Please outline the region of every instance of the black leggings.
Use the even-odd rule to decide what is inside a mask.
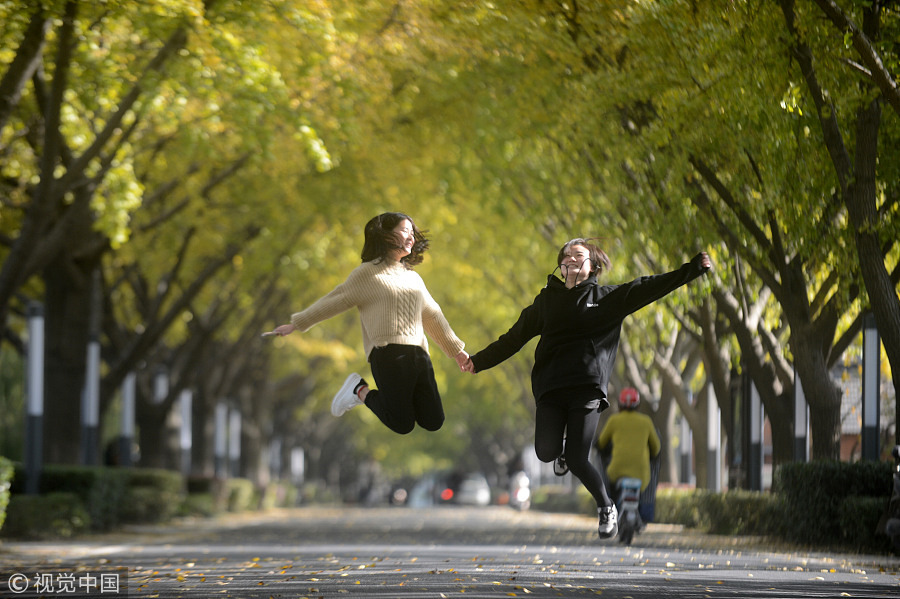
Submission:
[[[536,403],[535,450],[538,458],[543,462],[553,462],[564,450],[567,465],[572,474],[579,479],[595,500],[599,508],[612,505],[606,489],[601,471],[590,462],[591,451],[596,441],[597,429],[601,410],[584,406],[597,403],[599,393],[594,387],[578,387],[550,391]]]
[[[370,352],[369,360],[372,373],[377,389],[370,388],[364,403],[389,429],[400,434],[409,434],[417,424],[428,431],[439,431],[444,421],[444,413],[430,358],[427,352],[418,346],[392,344],[382,347],[376,347]]]

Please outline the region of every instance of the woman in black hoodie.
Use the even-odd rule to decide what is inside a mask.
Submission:
[[[546,285],[509,331],[470,358],[464,369],[475,373],[491,368],[515,354],[532,338],[539,336],[532,373],[532,388],[536,403],[535,452],[542,462],[560,461],[579,479],[597,502],[600,538],[610,538],[617,534],[617,511],[606,491],[600,471],[590,461],[590,452],[595,440],[600,413],[609,406],[607,386],[615,359],[624,318],[701,275],[712,266],[707,253],[701,253],[677,270],[664,274],[640,277],[629,283],[617,285],[599,285],[596,278],[611,266],[608,256],[589,240],[577,238],[566,243],[559,251],[557,262],[563,279],[551,274]]]

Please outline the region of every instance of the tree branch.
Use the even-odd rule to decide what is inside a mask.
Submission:
[[[15,56],[0,81],[0,133],[18,104],[26,84],[41,64],[41,57],[46,41],[46,37],[51,21],[39,4],[23,34],[22,41],[17,50]]]
[[[884,64],[878,52],[870,39],[842,9],[834,0],[813,0],[839,31],[850,33],[852,44],[867,70],[863,72],[869,76],[893,110],[900,116],[900,87]],[[872,11],[876,14],[879,9],[878,2],[875,2]]]
[[[823,133],[825,144],[831,158],[842,191],[846,190],[852,177],[851,160],[842,137],[835,107],[828,101],[819,83],[813,62],[811,50],[807,44],[801,41],[802,37],[796,26],[796,16],[794,12],[795,0],[779,0],[785,20],[787,28],[791,35],[792,43],[792,51],[800,66],[801,71],[817,110],[817,114]]]

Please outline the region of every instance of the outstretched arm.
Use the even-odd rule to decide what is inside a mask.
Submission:
[[[631,282],[617,286],[607,297],[610,304],[603,317],[623,319],[627,316],[652,303],[707,272],[713,266],[707,252],[700,252],[690,262],[675,270],[667,273],[641,277]]]
[[[469,372],[476,373],[493,367],[510,357],[520,350],[528,341],[541,333],[541,321],[540,310],[533,304],[523,310],[517,322],[503,335],[470,358],[470,368]]]

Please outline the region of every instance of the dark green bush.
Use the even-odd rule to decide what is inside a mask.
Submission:
[[[779,508],[784,516],[778,533],[786,539],[810,545],[829,546],[844,542],[845,536],[841,523],[845,506],[844,501],[851,496],[883,498],[886,502],[891,492],[892,476],[890,463],[865,461],[852,463],[830,461],[826,462],[794,463],[783,464],[775,470],[774,488],[781,504]]]
[[[761,493],[737,490],[724,493],[684,489],[660,489],[657,494],[656,521],[677,524],[717,534],[769,535],[782,538],[791,543],[823,548],[843,548],[858,551],[889,552],[891,548],[887,536],[876,532],[879,521],[885,510],[891,490],[891,463],[787,463],[776,471],[777,487],[781,492]]]
[[[129,487],[149,487],[158,488],[169,494],[181,494],[185,486],[185,481],[183,476],[177,472],[171,470],[148,468],[131,468],[124,469],[127,474]]]
[[[704,514],[705,530],[710,533],[732,535],[759,535],[768,534],[774,531],[777,518],[777,501],[771,494],[741,490],[733,490],[726,493],[717,493],[706,491],[699,493],[699,511]]]
[[[186,481],[186,485],[188,494],[199,494],[203,493],[210,494],[215,494],[222,485],[222,479],[208,476],[191,476]]]
[[[75,493],[89,512],[91,529],[99,531],[109,530],[121,524],[121,509],[126,503],[126,490],[129,474],[128,469],[105,467],[58,465],[46,465],[42,470],[39,488],[40,495],[59,492]]]
[[[119,520],[123,523],[154,523],[163,522],[171,518],[178,510],[180,506],[180,497],[176,496],[168,498],[158,489],[150,487],[133,487],[126,490],[126,500],[119,513]]]
[[[779,502],[772,494],[740,490],[736,490],[720,493],[704,490],[680,489],[661,489],[657,492],[656,513],[656,522],[678,524],[715,534],[738,535],[763,535],[772,533],[777,527],[780,517],[778,510]]]
[[[247,479],[234,478],[225,480],[225,484],[227,491],[227,504],[226,509],[232,512],[245,511],[255,509],[258,501],[256,490],[252,482]]]
[[[121,514],[122,521],[129,523],[152,523],[166,521],[175,515],[178,511],[183,498],[184,478],[178,473],[173,471],[158,469],[128,469],[129,475],[125,494],[126,501]]]
[[[532,506],[536,509],[548,512],[585,512],[585,502],[579,500],[579,493],[573,493],[568,489],[564,487],[556,485],[544,485],[534,489],[532,497]],[[593,508],[589,513],[596,513],[596,503],[593,503]]]
[[[869,497],[849,496],[843,502],[839,520],[839,525],[841,532],[841,545],[857,551],[876,551],[880,553],[890,553],[892,549],[891,541],[886,534],[879,534],[877,530],[879,521],[887,506],[889,499],[885,497]]]
[[[44,539],[67,538],[87,531],[90,526],[90,515],[77,494],[65,492],[57,492],[39,495],[15,495],[11,496],[8,508],[9,517],[4,528],[0,532],[4,537],[34,539]]]
[[[260,509],[264,510],[269,509],[283,507],[291,507],[297,504],[297,491],[295,486],[289,483],[281,481],[275,481],[268,484],[263,491],[260,501]]]
[[[228,479],[216,477],[200,476],[192,476],[187,481],[188,499],[204,510],[209,509],[214,513],[230,510],[230,506],[232,499],[232,486]],[[197,502],[190,499],[204,496],[210,499]],[[193,510],[192,506],[187,506],[189,512]],[[206,505],[211,503],[211,507]]]
[[[81,466],[67,465],[46,465],[42,468],[38,491],[42,495],[62,492],[75,494],[89,514],[88,521],[93,531],[108,531],[124,523],[159,522],[172,517],[179,508],[183,493],[183,478],[178,472],[156,469]],[[22,490],[21,479],[25,474],[17,468],[14,490]]]
[[[709,524],[704,514],[701,513],[700,504],[696,496],[699,491],[688,489],[661,488],[657,490],[655,509],[655,521],[661,523],[679,524],[688,527],[705,529]]]
[[[10,488],[12,479],[14,475],[14,465],[10,460],[4,457],[0,456],[0,529],[2,529],[6,516],[8,503],[10,498]]]
[[[189,493],[179,505],[178,516],[197,517],[209,517],[213,516],[221,511],[220,507],[212,493],[201,493]]]
[[[304,504],[335,504],[341,502],[341,498],[332,488],[317,481],[311,481],[303,484],[299,490],[299,503]]]

